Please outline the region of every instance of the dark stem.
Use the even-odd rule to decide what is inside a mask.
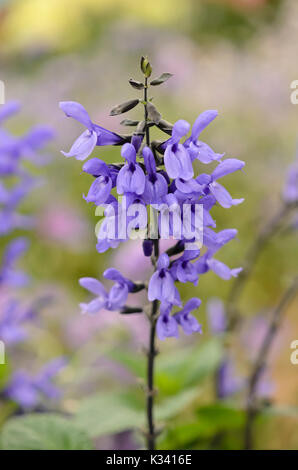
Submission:
[[[155,450],[156,432],[154,420],[154,398],[155,394],[154,381],[154,372],[155,358],[158,353],[155,346],[156,325],[159,303],[157,299],[152,302],[151,311],[149,317],[150,324],[149,343],[149,347],[147,353],[147,402],[146,406],[147,416],[147,425],[148,427],[146,435],[147,439],[147,450]],[[145,125],[146,145],[150,147],[150,136],[148,122],[148,111],[147,107],[148,93],[148,79],[145,77],[144,100],[144,115]],[[153,239],[154,249],[152,257],[152,263],[155,269],[157,260],[159,256],[159,239]]]
[[[261,346],[251,373],[248,383],[246,415],[246,421],[244,433],[244,446],[247,451],[253,447],[252,436],[253,425],[258,412],[256,404],[256,393],[259,381],[266,366],[268,355],[273,342],[280,326],[283,311],[284,311],[295,295],[298,289],[298,276],[297,276],[286,291],[274,311],[271,321],[264,339]]]
[[[150,316],[150,331],[149,348],[147,353],[148,357],[147,368],[147,421],[148,425],[147,440],[147,446],[148,450],[155,450],[155,446],[156,432],[154,421],[154,398],[155,394],[154,381],[154,366],[155,358],[158,353],[155,346],[156,320],[157,322],[158,304],[159,304],[158,300],[154,300],[152,304]],[[159,241],[157,238],[154,242],[154,252],[152,261],[154,265],[155,265],[159,255]]]
[[[237,307],[237,303],[243,291],[246,282],[249,278],[258,259],[263,249],[270,240],[280,229],[283,223],[293,209],[297,207],[297,203],[293,204],[284,204],[281,209],[265,226],[259,233],[256,239],[246,254],[243,265],[243,270],[234,281],[227,300],[226,309],[228,317],[230,331],[237,324],[239,317],[239,313]]]
[[[145,125],[146,141],[146,145],[149,146],[150,146],[150,133],[148,123],[148,111],[147,107],[148,93],[148,78],[145,78],[144,97],[144,115]]]

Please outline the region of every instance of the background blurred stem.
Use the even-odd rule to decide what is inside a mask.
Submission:
[[[260,378],[265,368],[269,352],[279,328],[282,318],[282,314],[295,295],[298,290],[298,275],[285,292],[279,303],[273,313],[272,319],[260,348],[258,355],[252,370],[248,384],[245,431],[244,432],[244,448],[247,450],[252,449],[253,445],[252,438],[254,421],[258,412],[255,401],[256,401],[256,393]]]
[[[229,324],[228,329],[231,330],[238,323],[239,317],[239,312],[236,305],[243,291],[246,282],[249,278],[258,259],[262,251],[271,238],[280,230],[285,220],[293,209],[297,207],[297,202],[292,204],[284,204],[280,210],[260,231],[247,253],[244,260],[243,266],[243,270],[235,280],[231,288],[226,304],[226,308]]]

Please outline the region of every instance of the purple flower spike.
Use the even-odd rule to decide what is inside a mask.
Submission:
[[[128,162],[120,169],[117,179],[117,190],[119,194],[128,193],[134,193],[138,195],[143,194],[145,187],[145,175],[142,169],[136,162],[136,152],[135,147],[131,144],[127,143],[123,145],[121,151],[121,155]]]
[[[192,311],[198,309],[201,304],[201,300],[197,298],[191,298],[185,305],[183,309],[176,314],[175,315],[176,320],[182,328],[185,334],[189,335],[195,332],[202,334],[202,327],[194,316],[189,313]]]
[[[178,338],[178,325],[175,317],[170,315],[170,313],[172,306],[167,304],[161,304],[160,310],[160,314],[158,318],[156,328],[158,337],[160,340],[164,340],[168,337],[174,337]]]
[[[69,152],[63,152],[61,153],[67,157],[74,157],[78,160],[85,160],[92,152],[96,145],[102,146],[105,145],[117,145],[123,143],[124,139],[120,136],[97,125],[92,123],[88,113],[80,103],[72,101],[67,101],[65,102],[60,102],[59,105],[66,115],[76,120],[82,124],[87,128],[74,143]]]
[[[162,174],[156,172],[156,166],[154,156],[150,148],[145,146],[143,150],[143,155],[146,169],[148,173],[146,176],[145,188],[143,196],[144,200],[149,204],[155,204],[159,203],[168,192],[168,184],[165,178]]]
[[[160,300],[161,302],[165,302],[177,305],[181,304],[179,295],[174,283],[174,280],[168,269],[169,265],[169,258],[167,254],[163,253],[159,258],[157,264],[157,270],[152,276],[149,282],[148,291],[148,298],[150,302],[156,299]]]
[[[186,121],[180,120],[175,123],[173,128],[172,135],[166,148],[164,156],[164,161],[167,173],[168,173],[169,177],[174,179],[178,178],[182,178],[187,181],[193,177],[194,173],[193,171],[191,159],[186,148],[182,144],[178,143],[181,138],[188,133],[190,126]]]

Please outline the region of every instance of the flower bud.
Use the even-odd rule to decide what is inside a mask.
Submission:
[[[147,57],[142,56],[141,59],[141,64],[140,62],[141,69],[145,77],[148,78],[150,77],[152,72],[152,68],[150,63]]]

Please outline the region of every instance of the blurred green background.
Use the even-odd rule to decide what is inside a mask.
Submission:
[[[38,171],[45,183],[33,193],[23,206],[23,212],[37,214],[36,228],[31,235],[32,243],[23,263],[35,279],[30,295],[45,291],[54,295],[54,302],[45,311],[28,347],[31,362],[41,363],[49,357],[65,354],[71,356],[70,364],[60,378],[66,392],[61,408],[69,412],[77,411],[82,397],[100,391],[95,406],[99,412],[93,424],[98,426],[98,448],[117,448],[134,444],[135,436],[127,432],[127,422],[133,422],[127,397],[119,393],[137,389],[138,385],[132,373],[142,377],[145,362],[141,349],[147,338],[147,324],[141,319],[123,318],[109,311],[92,318],[80,317],[78,302],[85,300],[85,292],[78,285],[78,277],[87,276],[100,277],[104,269],[111,264],[131,276],[137,264],[139,278],[149,276],[148,264],[143,266],[140,244],[123,246],[102,256],[95,251],[95,210],[82,199],[90,184],[89,176],[81,173],[81,163],[63,158],[59,150],[68,150],[81,131],[80,124],[66,119],[58,107],[58,101],[74,100],[84,104],[94,122],[118,132],[122,131],[119,118],[109,117],[109,110],[117,103],[134,97],[136,93],[128,85],[128,78],[140,79],[139,58],[143,53],[150,57],[156,76],[164,71],[175,75],[166,85],[155,89],[155,102],[165,118],[172,122],[180,118],[193,122],[199,113],[206,109],[218,109],[220,115],[205,133],[203,140],[217,151],[246,162],[244,174],[228,176],[224,183],[234,197],[245,197],[245,203],[229,210],[216,209],[214,215],[219,229],[234,227],[239,230],[239,237],[222,251],[220,259],[232,267],[241,265],[243,256],[262,224],[278,210],[287,167],[294,160],[297,140],[297,107],[290,102],[290,83],[297,78],[298,3],[294,0],[160,0],[156,2],[132,0],[1,0],[0,5],[0,78],[6,85],[6,100],[17,99],[23,103],[23,114],[8,123],[12,131],[20,133],[30,125],[39,123],[52,125],[57,132],[57,138],[51,147],[52,163]],[[197,295],[203,302],[198,317],[203,325],[204,335],[199,338],[170,339],[159,345],[162,354],[157,362],[158,381],[162,396],[172,400],[160,415],[161,420],[169,418],[166,432],[161,436],[160,445],[166,448],[204,448],[210,446],[210,436],[228,426],[228,438],[221,444],[227,448],[240,448],[239,431],[243,422],[243,415],[215,407],[212,374],[220,357],[220,345],[214,343],[206,322],[206,301],[211,297],[226,298],[230,284],[209,273],[196,286],[183,285],[182,299]],[[287,232],[273,240],[262,255],[241,299],[242,311],[248,316],[270,311],[297,270],[298,253],[297,232]],[[298,406],[298,368],[290,363],[290,342],[298,338],[297,299],[286,313],[271,371],[276,386],[272,400],[277,405]],[[269,414],[258,421],[256,445],[260,448],[298,448],[298,420],[291,414]],[[110,162],[119,160],[119,148],[96,148],[94,155]],[[141,409],[144,400],[140,389],[134,398]],[[242,349],[241,339],[234,340],[237,357]],[[248,372],[245,359],[237,365],[243,373]],[[112,413],[123,416],[121,422],[113,423]],[[137,112],[131,112],[129,117],[139,117]]]

